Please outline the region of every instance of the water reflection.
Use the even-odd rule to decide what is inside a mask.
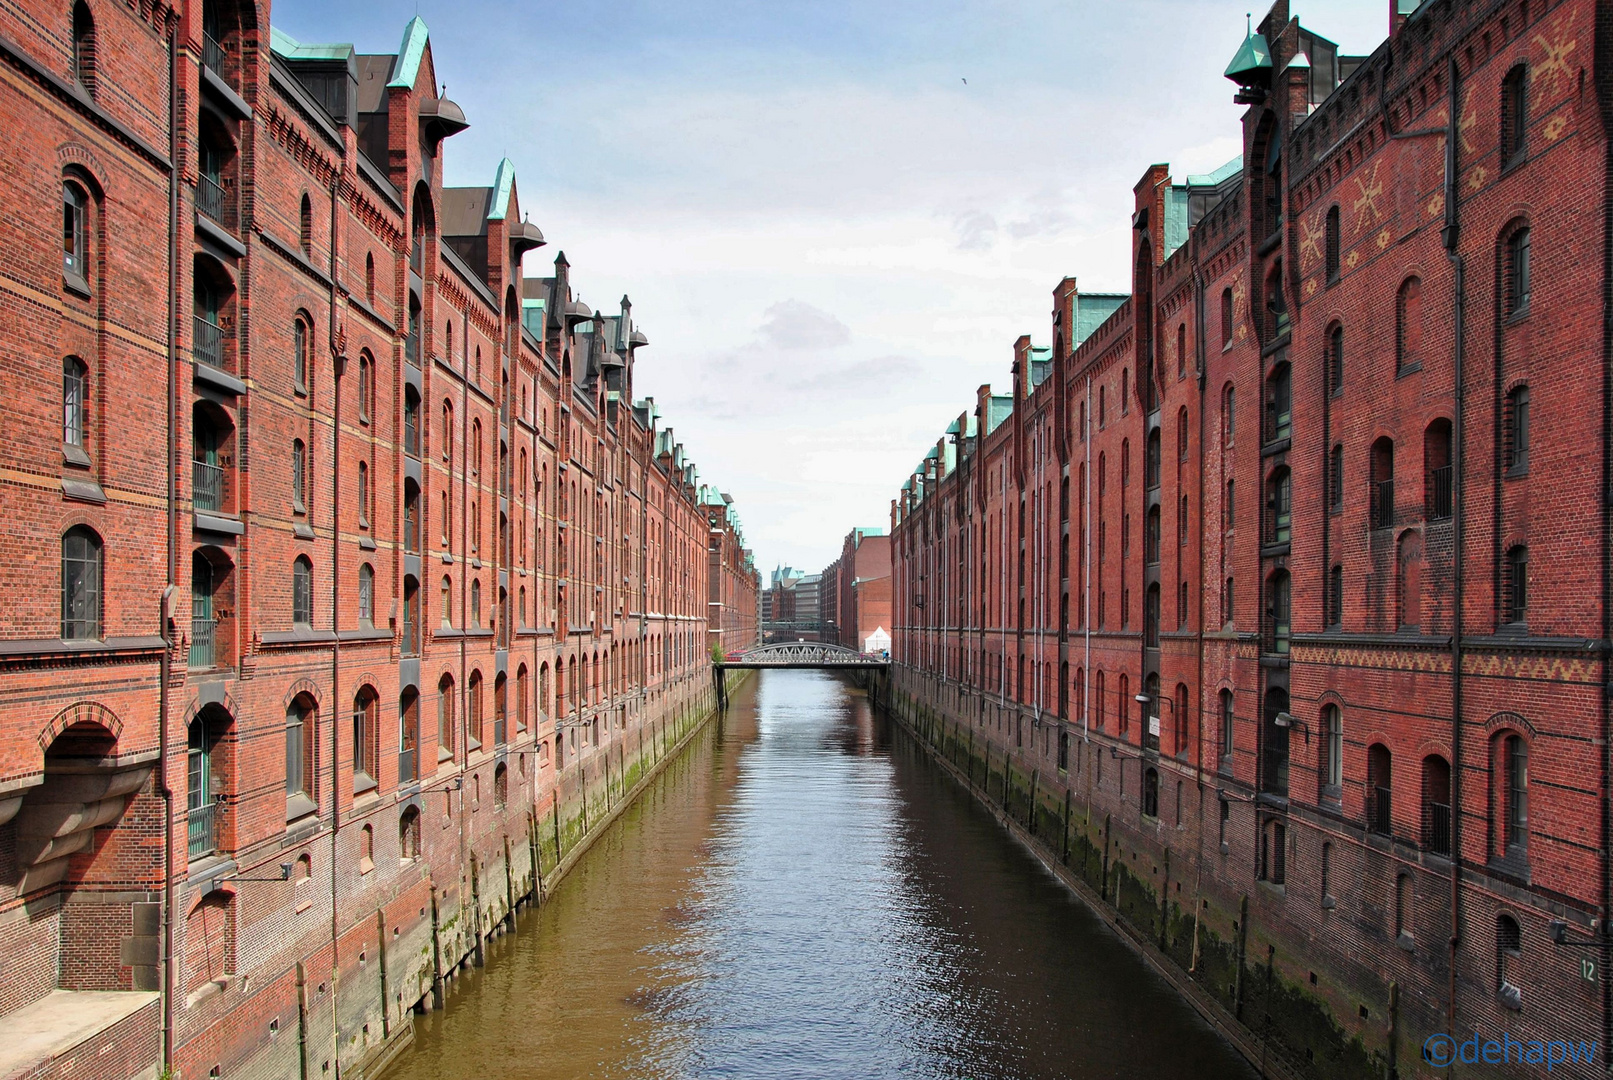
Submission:
[[[417,1045],[395,1075],[405,1078],[624,1077],[1247,1077],[1254,1073],[1130,952],[1073,900],[857,694],[826,674],[767,671],[737,696],[728,714],[618,823],[541,910],[493,950],[487,969],[457,986],[447,1010],[419,1022]]]

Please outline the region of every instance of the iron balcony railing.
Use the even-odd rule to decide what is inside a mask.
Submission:
[[[221,44],[210,35],[203,32],[202,58],[204,65],[222,78],[224,74],[225,51]]]
[[[1427,812],[1425,824],[1425,845],[1430,852],[1447,857],[1452,852],[1451,806],[1443,803],[1428,803],[1426,807]]]
[[[1368,800],[1367,813],[1369,831],[1383,835],[1390,835],[1392,831],[1391,800],[1391,788],[1383,786],[1374,786],[1368,789]]]
[[[216,620],[210,616],[193,618],[190,649],[188,659],[188,667],[192,669],[205,670],[214,668],[216,659]]]
[[[1371,491],[1371,523],[1373,528],[1387,528],[1393,525],[1394,515],[1394,481],[1390,479],[1373,483]]]
[[[225,370],[224,329],[217,324],[197,315],[193,320],[193,356],[196,361],[220,370]]]
[[[199,176],[196,188],[196,204],[199,211],[217,224],[227,227],[233,227],[230,193],[223,185],[221,181],[203,174]]]
[[[218,802],[210,802],[188,810],[188,855],[191,860],[196,860],[218,851],[217,832]]]
[[[225,470],[221,467],[196,459],[193,463],[193,505],[196,510],[207,511],[218,511],[223,508]]]
[[[1453,471],[1451,465],[1431,470],[1429,488],[1429,502],[1426,512],[1427,519],[1434,520],[1451,518],[1453,510]]]

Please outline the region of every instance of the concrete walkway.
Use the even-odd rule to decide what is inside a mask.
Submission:
[[[75,1046],[122,1021],[159,997],[156,992],[112,992],[55,990],[42,999],[0,1018],[0,1079],[27,1073],[40,1064],[69,1051]]]

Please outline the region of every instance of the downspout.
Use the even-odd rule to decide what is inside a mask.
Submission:
[[[1090,434],[1092,399],[1092,379],[1089,372],[1086,383],[1086,407],[1082,435],[1085,448],[1085,508],[1083,534],[1083,617],[1085,653],[1083,671],[1083,743],[1089,742],[1092,650],[1091,639],[1091,599],[1093,587],[1091,576],[1092,481],[1091,458],[1091,438]]]
[[[1613,782],[1613,763],[1610,759],[1609,739],[1613,736],[1613,660],[1609,654],[1609,642],[1613,637],[1613,530],[1613,499],[1605,495],[1602,501],[1601,561],[1602,583],[1602,696],[1600,772],[1601,857],[1601,900],[1598,926],[1602,1023],[1603,1069],[1613,1067],[1613,983],[1605,977],[1613,960],[1613,939],[1608,930],[1613,915],[1613,868],[1610,864],[1610,847],[1613,843],[1613,810],[1608,789]],[[1613,144],[1605,143],[1603,229],[1603,482],[1605,491],[1613,478],[1613,361],[1613,247],[1613,177]]]
[[[174,795],[169,779],[169,755],[168,738],[172,647],[170,628],[176,576],[177,484],[176,410],[178,391],[177,379],[179,186],[178,45],[178,17],[170,17],[168,38],[169,82],[169,154],[168,303],[167,467],[166,584],[161,598],[159,636],[164,640],[159,666],[159,792],[164,804],[164,852],[162,970],[160,986],[161,1006],[161,1068],[172,1071],[174,1031],[173,982],[175,842]]]
[[[345,342],[342,338],[337,312],[339,298],[337,281],[338,215],[341,177],[338,173],[331,188],[329,244],[329,310],[328,339],[333,360],[332,443],[332,553],[330,574],[332,605],[332,645],[330,729],[330,861],[331,905],[330,909],[332,1057],[336,1080],[341,1076],[341,1045],[338,1007],[340,976],[337,862],[339,857],[338,836],[340,825],[339,757],[340,707],[340,580],[342,461],[341,452],[341,387],[346,365]]]
[[[1465,262],[1458,249],[1459,236],[1457,170],[1457,141],[1460,135],[1459,68],[1454,54],[1448,61],[1449,104],[1445,146],[1445,222],[1441,235],[1454,275],[1453,306],[1453,337],[1452,508],[1454,549],[1453,570],[1453,622],[1451,638],[1452,714],[1451,861],[1450,886],[1451,931],[1449,940],[1447,1022],[1449,1031],[1456,1031],[1457,967],[1461,940],[1462,782],[1462,630],[1464,586],[1463,444],[1464,436],[1463,373],[1465,342]],[[1605,808],[1607,798],[1605,782],[1602,796]]]

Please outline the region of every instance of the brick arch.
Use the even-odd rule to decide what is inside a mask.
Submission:
[[[197,910],[204,901],[218,894],[222,894],[232,901],[238,898],[238,889],[234,883],[227,880],[214,879],[203,883],[202,887],[193,889],[186,902],[185,911],[186,919]]]
[[[1434,739],[1428,739],[1419,744],[1417,751],[1417,760],[1419,764],[1429,756],[1436,755],[1444,759],[1448,765],[1452,763],[1453,759],[1450,743]]]
[[[1492,737],[1501,730],[1514,730],[1524,735],[1529,742],[1534,742],[1537,736],[1536,728],[1520,714],[1510,711],[1501,711],[1492,715],[1485,723],[1485,727],[1487,739]]]
[[[1330,688],[1318,695],[1315,701],[1318,714],[1329,705],[1337,706],[1343,712],[1347,712],[1350,706],[1347,700],[1337,690]]]
[[[86,700],[73,703],[64,708],[42,727],[38,736],[38,743],[42,751],[47,750],[57,737],[69,728],[79,724],[93,724],[109,732],[115,740],[121,739],[124,723],[110,708],[99,702]]]
[[[288,689],[283,701],[283,705],[288,708],[299,695],[306,694],[318,708],[321,703],[321,692],[319,687],[309,679],[305,678],[298,680]]]
[[[92,188],[91,194],[97,199],[104,198],[106,187],[103,178],[107,175],[107,171],[89,148],[76,141],[68,141],[58,145],[56,152],[58,164],[63,172],[75,168],[80,174],[82,179],[87,180]]]
[[[225,692],[220,700],[204,702],[198,696],[193,698],[187,708],[182,721],[186,726],[205,708],[211,705],[216,705],[227,712],[233,721],[238,719],[242,714],[241,708],[232,696]]]

